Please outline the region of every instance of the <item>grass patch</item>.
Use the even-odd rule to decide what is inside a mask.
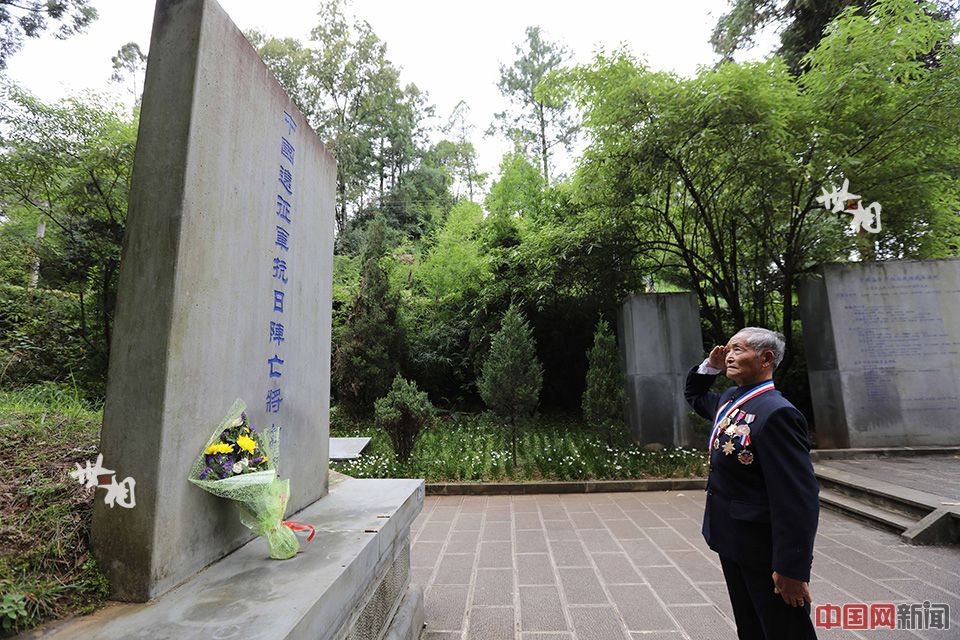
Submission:
[[[619,433],[612,446],[608,445],[604,435],[584,429],[580,420],[561,417],[540,418],[525,427],[518,438],[517,463],[513,463],[507,428],[488,414],[451,416],[441,418],[430,428],[420,434],[409,462],[405,465],[398,461],[386,434],[372,425],[343,423],[333,411],[331,419],[331,437],[371,437],[371,442],[359,460],[331,463],[331,469],[355,477],[366,478],[412,477],[425,478],[428,482],[559,481],[706,477],[706,452],[693,449],[668,449],[648,452]]]
[[[94,490],[81,487],[68,473],[75,465],[96,458],[102,414],[101,408],[84,401],[77,390],[64,385],[44,384],[17,391],[0,392],[0,635],[18,632],[47,620],[88,613],[104,602],[110,587],[89,551],[88,539]]]

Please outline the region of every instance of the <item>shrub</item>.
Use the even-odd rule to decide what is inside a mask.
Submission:
[[[18,388],[44,381],[62,381],[74,373],[83,380],[100,377],[100,371],[91,371],[89,359],[91,349],[78,330],[81,316],[78,297],[63,292],[6,285],[0,285],[0,388]]]
[[[583,395],[582,404],[584,419],[592,426],[605,432],[608,444],[612,446],[614,431],[623,426],[624,380],[620,367],[619,354],[615,337],[611,331],[608,323],[601,318],[596,325],[593,347],[588,351],[588,369],[586,377],[586,388]]]
[[[514,465],[516,462],[517,421],[530,416],[537,407],[543,379],[542,368],[536,356],[535,342],[529,325],[516,305],[511,305],[504,315],[501,328],[493,337],[489,354],[484,364],[478,386],[482,399],[494,413],[507,420],[510,429]]]
[[[375,404],[375,423],[389,435],[398,458],[405,463],[409,460],[419,433],[431,423],[434,413],[434,407],[430,402],[426,393],[419,390],[415,382],[408,381],[398,374],[395,378],[391,388],[385,397],[378,399]]]
[[[2,631],[9,633],[15,630],[19,625],[19,623],[28,618],[28,613],[26,607],[26,599],[23,594],[15,593],[6,593],[0,601],[0,622],[2,622]]]

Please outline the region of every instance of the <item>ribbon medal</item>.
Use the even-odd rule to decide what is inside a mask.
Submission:
[[[737,429],[733,426],[738,422],[743,422],[746,429],[745,433],[741,430],[735,434],[740,436],[741,446],[745,448],[750,445],[749,430],[749,424],[753,422],[756,416],[739,410],[744,403],[766,392],[774,389],[774,384],[771,379],[758,385],[746,393],[731,406],[732,400],[727,402],[718,409],[714,421],[714,426],[708,442],[709,451],[711,455],[714,448],[719,448],[720,443],[719,438],[722,433],[732,437],[735,433],[729,429]],[[740,461],[744,464],[750,464],[752,460],[752,454],[749,455],[749,462]]]
[[[754,458],[753,453],[747,450],[743,450],[737,455],[738,461],[742,464],[747,465],[752,464]]]

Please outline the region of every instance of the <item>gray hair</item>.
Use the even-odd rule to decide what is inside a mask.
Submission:
[[[772,351],[774,355],[774,370],[781,362],[785,353],[785,339],[782,334],[765,328],[753,327],[746,327],[737,332],[737,334],[745,334],[745,340],[747,344],[759,353],[768,350]]]

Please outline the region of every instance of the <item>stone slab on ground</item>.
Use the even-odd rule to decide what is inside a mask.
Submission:
[[[329,452],[330,460],[351,460],[359,458],[362,452],[372,439],[368,437],[331,437],[329,440]]]
[[[236,518],[234,506],[187,482],[188,472],[236,398],[244,399],[251,423],[261,430],[281,429],[279,475],[291,479],[288,509],[298,511],[327,493],[332,264],[336,168],[334,160],[238,28],[214,0],[158,0],[156,7],[130,193],[100,448],[104,466],[135,480],[135,507],[126,509],[94,501],[91,546],[110,582],[114,599],[141,602],[153,598],[246,543],[253,535]]]
[[[256,539],[155,600],[145,604],[114,604],[95,614],[39,630],[27,637],[49,640],[139,640],[243,639],[248,640],[294,639],[327,640],[343,636],[348,629],[368,626],[363,615],[372,607],[382,616],[397,610],[398,630],[387,630],[394,640],[417,640],[423,611],[419,591],[408,592],[410,526],[422,507],[424,496],[422,480],[391,480],[345,479],[333,485],[329,494],[293,517],[317,528],[313,541],[302,543],[302,552],[288,561],[269,560],[265,540]],[[393,592],[396,602],[382,599],[381,591]]]
[[[494,496],[428,496],[413,526],[414,582],[426,588],[426,640],[478,640],[493,637],[512,640],[597,640],[665,638],[735,640],[736,632],[717,555],[707,548],[700,533],[705,493],[694,491]],[[816,604],[942,602],[950,605],[950,630],[895,631],[897,639],[951,640],[960,621],[960,548],[910,546],[894,535],[822,509],[810,587]],[[509,524],[511,541],[482,543],[483,550],[466,550],[459,544],[465,531],[485,531],[489,524]],[[564,565],[576,552],[578,573],[589,577],[591,605],[574,603],[583,599],[583,585],[570,580],[571,570]],[[879,633],[818,629],[818,637],[875,640]],[[486,565],[495,565],[502,591],[494,604],[488,595],[491,572]],[[447,584],[451,562],[470,568],[456,573],[456,584]],[[598,538],[613,540],[614,548],[596,546]],[[525,541],[533,534],[541,544],[531,547]],[[495,634],[489,621],[497,619]]]

